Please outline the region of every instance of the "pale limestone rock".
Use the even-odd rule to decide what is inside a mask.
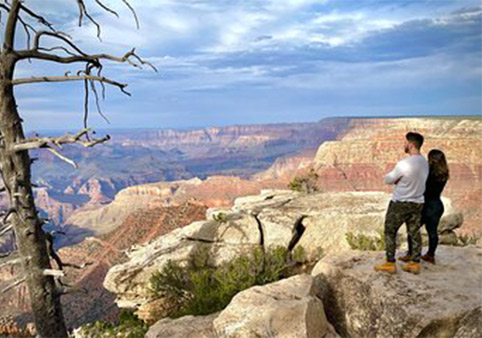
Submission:
[[[441,219],[439,225],[437,229],[439,233],[442,233],[452,231],[461,227],[464,221],[463,214],[459,212],[455,212],[451,214],[449,214]],[[445,207],[449,203],[444,200]]]
[[[366,252],[354,251],[325,257],[314,267],[312,274],[314,278],[318,296],[322,299],[328,319],[342,336],[361,337],[482,337],[480,317],[482,276],[480,272],[482,267],[482,249],[473,247],[464,248],[440,246],[437,252],[437,266],[424,262],[421,274],[415,275],[404,272],[399,265],[397,274],[391,275],[374,271],[372,266],[384,260],[384,252]]]
[[[219,215],[219,210],[213,210],[208,220],[195,222],[181,229],[177,229],[146,244],[133,246],[127,253],[130,260],[123,264],[112,267],[105,278],[104,285],[108,290],[117,294],[117,303],[119,307],[138,308],[153,300],[149,288],[149,279],[153,273],[162,269],[169,260],[185,262],[201,248],[206,248],[213,254],[214,264],[220,264],[261,245],[268,247],[282,246],[291,249],[303,247],[308,259],[314,261],[318,260],[321,253],[327,254],[350,250],[346,237],[347,232],[357,235],[362,234],[368,236],[379,237],[383,229],[384,218],[390,195],[382,192],[350,192],[305,194],[284,190],[263,190],[260,195],[238,198],[232,210],[221,209],[224,214],[221,221],[215,221],[212,215]],[[446,215],[450,216],[454,211],[446,199]],[[404,234],[406,229],[402,228],[400,233]]]
[[[119,307],[136,308],[150,301],[149,280],[153,273],[162,269],[169,260],[184,263],[189,259],[190,255],[196,255],[201,248],[206,248],[212,252],[214,259],[214,264],[219,264],[224,261],[231,260],[237,256],[251,249],[260,245],[260,235],[258,224],[253,216],[242,213],[229,213],[227,221],[223,223],[212,220],[195,222],[185,227],[177,229],[157,239],[146,245],[133,246],[127,253],[129,261],[123,264],[112,267],[107,274],[103,286],[110,291],[118,294],[117,302]]]
[[[145,336],[145,338],[212,338],[216,337],[213,325],[213,321],[218,314],[218,313],[207,316],[187,316],[176,319],[164,318],[151,326]]]
[[[238,293],[232,300],[226,309],[224,309],[214,321],[214,327],[218,337],[300,337],[311,337],[315,338],[324,337],[328,334],[333,334],[326,319],[322,302],[313,294],[313,277],[303,274],[262,286],[256,286]]]

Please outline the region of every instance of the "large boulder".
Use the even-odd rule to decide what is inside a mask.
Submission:
[[[207,316],[187,316],[176,319],[164,318],[151,326],[145,336],[145,338],[212,338],[216,337],[213,325],[213,321],[218,313]]]
[[[335,333],[327,321],[325,315],[322,302],[315,295],[313,289],[313,278],[309,275],[303,274],[263,286],[256,286],[238,293],[232,300],[226,309],[224,309],[214,321],[214,328],[219,337],[241,338],[260,337],[311,337],[315,338],[328,337],[334,337]]]
[[[384,260],[384,252],[368,252],[354,251],[325,257],[315,266],[312,272],[318,296],[322,299],[328,320],[342,336],[347,337],[482,337],[481,307],[482,303],[481,287],[482,283],[482,249],[474,247],[463,248],[440,246],[437,252],[437,265],[423,264],[422,274],[416,275],[403,272],[399,265],[398,274],[392,275],[373,271],[374,265]]]

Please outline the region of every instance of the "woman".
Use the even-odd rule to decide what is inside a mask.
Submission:
[[[446,158],[443,152],[437,149],[433,149],[428,153],[429,175],[426,182],[426,189],[424,195],[425,200],[422,214],[421,225],[425,224],[429,240],[429,248],[426,254],[420,258],[426,261],[435,264],[435,253],[438,243],[438,233],[437,229],[441,218],[444,212],[444,207],[441,198],[441,194],[449,178],[449,171]],[[411,260],[411,243],[410,238],[408,238],[409,250],[406,255],[399,259],[406,262]]]

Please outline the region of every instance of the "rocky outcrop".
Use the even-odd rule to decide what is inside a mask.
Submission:
[[[151,275],[165,266],[169,260],[180,262],[186,262],[202,248],[207,248],[212,254],[215,264],[219,264],[257,247],[282,246],[292,251],[302,246],[308,259],[313,260],[318,259],[321,253],[327,254],[350,250],[350,246],[346,234],[351,233],[355,235],[361,234],[379,238],[389,198],[388,194],[381,192],[352,192],[304,194],[287,190],[264,190],[258,195],[238,198],[231,209],[210,209],[207,213],[209,218],[175,230],[144,245],[133,246],[127,253],[129,259],[126,263],[114,266],[109,271],[104,282],[106,288],[117,295],[117,304],[121,307],[141,309],[152,301],[152,295],[149,291],[149,280]],[[453,213],[447,200],[447,216]]]
[[[292,178],[299,172],[311,167],[316,150],[305,150],[297,154],[287,157],[277,158],[271,166],[267,170],[257,173],[251,177],[252,179],[259,180],[286,180],[288,181]]]
[[[263,286],[255,286],[237,294],[226,308],[217,317],[214,321],[214,327],[218,337],[287,337],[294,336],[302,338],[312,338],[335,337],[335,333],[326,319],[322,302],[315,294],[313,287],[313,278],[308,275],[298,275],[293,277]]]
[[[338,337],[332,326],[326,319],[323,303],[316,295],[312,277],[307,274],[303,274],[266,285],[252,287],[237,294],[226,308],[220,312],[207,316],[187,316],[177,319],[161,319],[151,327],[145,337],[152,338],[170,337],[175,338],[193,337],[218,338],[283,337],[316,338],[334,338]]]
[[[322,299],[328,320],[333,324],[337,332],[346,337],[482,337],[482,327],[481,312],[482,296],[480,289],[482,282],[481,267],[482,249],[473,247],[459,248],[441,246],[437,252],[437,265],[424,264],[421,275],[415,275],[403,272],[400,268],[396,275],[389,275],[375,272],[372,266],[384,260],[384,252],[365,252],[355,251],[324,257],[314,268],[311,274],[314,278],[318,296]]]

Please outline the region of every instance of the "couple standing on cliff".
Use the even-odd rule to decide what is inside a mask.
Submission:
[[[435,252],[438,242],[437,228],[444,209],[440,196],[449,177],[448,166],[443,152],[436,149],[431,150],[428,155],[428,162],[420,152],[424,139],[419,133],[409,132],[406,136],[404,150],[409,156],[398,162],[393,170],[385,176],[385,183],[396,185],[386,214],[385,223],[386,262],[373,268],[377,271],[396,272],[395,256],[397,231],[406,222],[408,237],[408,251],[400,260],[406,262],[402,269],[408,272],[417,273],[421,271],[420,259],[435,264]],[[421,257],[422,241],[420,230],[422,224],[425,224],[429,238],[429,248],[427,253]]]

